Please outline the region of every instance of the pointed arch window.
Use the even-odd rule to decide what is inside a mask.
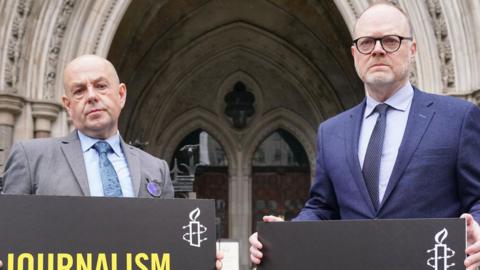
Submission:
[[[228,162],[226,154],[221,144],[212,136],[207,132],[201,129],[197,129],[189,134],[178,144],[170,166],[173,167],[177,164],[178,172],[174,167],[174,172],[172,178],[175,189],[175,196],[180,198],[191,197],[195,197],[201,199],[215,199],[216,214],[217,220],[217,233],[219,237],[228,239]]]

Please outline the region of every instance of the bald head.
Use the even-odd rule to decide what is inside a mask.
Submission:
[[[355,26],[354,37],[354,42],[351,48],[355,63],[357,73],[363,82],[368,95],[379,102],[383,102],[392,96],[403,86],[407,84],[411,66],[416,52],[416,42],[412,37],[410,24],[407,16],[397,7],[387,3],[379,3],[370,7],[361,14]],[[359,42],[362,49],[359,49]]]
[[[380,26],[390,24],[395,20],[398,27],[397,31],[402,32],[401,35],[406,36],[413,36],[413,29],[410,21],[407,15],[400,9],[392,4],[386,2],[382,2],[373,5],[363,11],[363,12],[358,19],[354,27],[354,34],[355,38],[361,37],[363,33],[362,32],[362,26],[369,23],[373,25]]]
[[[104,70],[106,76],[110,78],[113,84],[118,85],[119,83],[119,78],[117,73],[112,63],[106,59],[102,57],[95,55],[83,55],[74,59],[68,63],[64,70],[64,77],[63,75],[65,92],[68,96],[68,90],[75,74],[80,73],[85,73],[100,68]]]
[[[82,133],[93,138],[101,139],[105,139],[110,137],[118,132],[118,120],[121,110],[124,106],[126,99],[126,87],[123,83],[119,83],[119,79],[114,67],[109,61],[101,57],[93,55],[83,55],[71,61],[66,67],[64,71],[64,82],[65,94],[62,99],[65,108],[68,112],[74,126]]]

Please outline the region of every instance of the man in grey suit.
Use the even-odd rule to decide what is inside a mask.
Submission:
[[[64,82],[65,94],[61,99],[76,129],[67,136],[62,138],[38,139],[14,143],[3,173],[0,178],[3,183],[3,194],[24,194],[82,196],[148,197],[173,198],[173,187],[171,182],[167,163],[143,151],[125,143],[118,132],[118,121],[121,110],[125,104],[127,90],[125,84],[120,83],[116,70],[108,60],[94,55],[83,55],[71,61],[64,70]],[[221,254],[217,254],[217,269],[221,269]]]
[[[121,196],[128,197],[148,197],[173,198],[173,189],[166,162],[125,143],[119,135],[118,126],[118,118],[125,103],[127,90],[125,84],[119,82],[118,76],[112,64],[99,56],[85,55],[73,60],[66,68],[64,72],[64,80],[65,94],[62,98],[63,104],[69,114],[76,129],[67,136],[62,138],[37,139],[15,143],[12,148],[2,177],[5,194],[69,195],[74,196],[109,196],[104,193],[99,167],[99,156],[94,146],[97,141],[106,141],[112,149],[107,155],[116,171],[121,189]],[[148,192],[147,185],[151,182],[156,188],[155,192]]]

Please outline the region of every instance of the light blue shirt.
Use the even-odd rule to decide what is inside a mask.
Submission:
[[[379,201],[382,201],[391,175],[394,167],[398,152],[406,127],[414,92],[410,82],[408,82],[392,96],[385,101],[390,107],[387,111],[385,135],[383,144],[381,160],[379,176]],[[366,105],[360,133],[358,155],[362,169],[368,144],[376,122],[378,117],[378,112],[373,112],[374,108],[380,103],[367,95],[366,101]]]
[[[104,196],[103,188],[99,168],[99,156],[96,150],[92,146],[99,140],[85,135],[78,130],[78,135],[80,140],[88,179],[89,188],[91,196]],[[107,157],[112,164],[117,174],[122,191],[124,197],[134,197],[133,187],[127,162],[122,150],[120,143],[120,136],[118,132],[115,135],[105,140],[113,148],[113,152],[107,154]]]

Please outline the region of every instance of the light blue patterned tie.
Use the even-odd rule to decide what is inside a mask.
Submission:
[[[382,152],[385,132],[386,124],[386,115],[389,105],[383,103],[377,105],[374,110],[379,113],[378,117],[370,138],[365,157],[362,170],[366,185],[374,206],[377,211],[379,204],[379,176]]]
[[[107,157],[107,153],[113,151],[110,145],[105,141],[97,141],[93,146],[99,155],[99,167],[102,183],[104,194],[104,196],[109,197],[122,197],[122,191],[119,182],[117,174],[111,162]]]

